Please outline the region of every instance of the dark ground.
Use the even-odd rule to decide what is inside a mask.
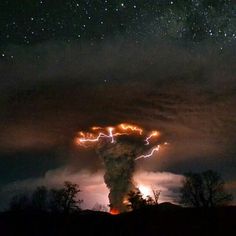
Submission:
[[[79,213],[68,215],[51,214],[47,213],[17,212],[9,212],[1,213],[0,218],[0,236],[8,235],[41,236],[51,236],[56,235],[60,236],[81,235],[110,235],[115,236],[130,235],[140,235],[149,236],[154,235],[167,236],[171,235],[176,236],[192,236],[219,235],[232,236],[236,235],[236,207],[226,207],[211,209],[201,209],[183,208],[166,203],[158,206],[152,206],[132,212],[113,216],[107,213],[88,211],[83,211]]]

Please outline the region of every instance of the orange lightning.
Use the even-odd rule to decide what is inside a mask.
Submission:
[[[92,142],[97,142],[102,138],[107,138],[111,140],[111,143],[114,143],[115,141],[114,137],[119,136],[126,135],[130,135],[131,133],[127,131],[136,132],[137,132],[141,135],[142,135],[143,129],[140,128],[140,127],[129,124],[128,124],[123,123],[115,127],[108,127],[104,128],[96,126],[92,127],[91,129],[93,132],[100,131],[97,135],[93,133],[89,133],[79,132],[79,137],[76,138],[76,143],[81,145],[87,142],[90,143],[88,142],[94,143]],[[123,130],[126,132],[116,132],[116,129]],[[107,133],[107,135],[105,131],[109,132]]]
[[[153,148],[151,152],[149,154],[143,155],[138,156],[135,160],[138,160],[144,158],[145,159],[151,157],[154,153],[159,151],[160,147],[160,145],[156,146],[158,147]]]
[[[79,132],[79,137],[76,138],[75,142],[80,145],[88,142],[94,143],[92,142],[97,142],[102,138],[107,138],[111,140],[111,143],[114,143],[115,141],[114,137],[124,135],[130,135],[127,133],[114,133],[112,132],[116,129],[113,127],[107,127],[106,129],[108,132],[108,134],[106,134],[103,132],[99,132],[97,136],[92,133],[89,133]],[[103,128],[97,127],[92,127],[92,130],[99,130]]]
[[[93,138],[86,138],[84,132],[83,134],[82,132],[83,136],[82,138],[78,138],[77,141],[78,145],[79,143],[92,142],[98,142],[100,138],[110,138],[110,135],[107,135],[103,133],[99,133],[97,137]],[[89,136],[92,136],[90,133]]]
[[[132,125],[123,123],[119,125],[120,128],[124,130],[129,130],[137,132],[141,135],[142,135],[143,131],[143,129],[137,126]]]
[[[114,143],[113,128],[111,127],[108,128],[109,134],[110,139],[111,137],[111,143]]]
[[[144,145],[149,145],[150,144],[149,140],[153,137],[155,137],[159,135],[159,132],[157,131],[152,131],[150,135],[145,139],[146,144]]]
[[[103,128],[101,127],[95,126],[90,129],[94,130],[101,130]]]
[[[108,139],[112,144],[115,143],[115,137],[127,135],[139,135],[144,136],[145,145],[150,145],[151,138],[152,139],[156,137],[156,138],[160,136],[160,132],[156,131],[156,130],[149,132],[149,136],[146,136],[147,132],[142,128],[141,127],[126,123],[122,123],[118,125],[113,127],[112,126],[108,127],[99,127],[97,126],[91,127],[92,132],[82,132],[81,130],[75,140],[76,144],[80,145],[85,146],[86,143],[94,143],[98,142],[102,139]],[[145,155],[144,154],[137,157],[135,160],[143,159],[151,157],[154,153],[159,151],[161,144],[159,144],[151,150],[151,152]],[[167,145],[166,141],[163,145]]]

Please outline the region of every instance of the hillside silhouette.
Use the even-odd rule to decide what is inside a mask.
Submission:
[[[130,212],[124,213],[117,215],[112,215],[108,213],[88,210],[67,214],[29,211],[20,211],[16,212],[12,211],[6,212],[0,214],[0,221],[1,235],[22,235],[26,236],[39,235],[49,236],[54,235],[58,235],[62,236],[67,235],[110,235],[114,236],[129,235],[163,235],[168,236],[173,235],[177,236],[190,235],[194,236],[205,235],[236,235],[235,221],[236,211],[236,207],[232,206],[213,208],[185,208],[169,203],[163,203],[155,206],[149,206]]]

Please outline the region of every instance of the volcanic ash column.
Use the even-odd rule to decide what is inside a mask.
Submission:
[[[110,144],[110,143],[98,148],[99,155],[102,159],[104,164],[105,170],[104,180],[106,184],[110,191],[109,196],[109,200],[110,204],[111,212],[122,212],[127,210],[127,206],[123,203],[128,192],[134,188],[133,181],[133,175],[135,167],[135,159],[137,152],[137,147],[132,144],[122,142],[118,142],[114,144]]]
[[[135,161],[145,158],[151,157],[155,152],[159,151],[160,145],[159,139],[160,133],[154,130],[149,132],[138,126],[125,123],[123,123],[113,127],[101,127],[95,126],[90,128],[91,132],[86,132],[80,131],[75,140],[76,144],[85,148],[92,147],[95,149],[102,160],[105,168],[104,180],[110,191],[109,197],[111,213],[119,213],[127,210],[127,207],[124,202],[127,195],[135,187],[133,183],[133,175],[135,168]],[[149,150],[149,153],[143,154]]]

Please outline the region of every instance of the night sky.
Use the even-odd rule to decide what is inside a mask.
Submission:
[[[0,5],[0,184],[0,207],[4,208],[12,194],[24,191],[30,191],[37,185],[57,186],[67,179],[78,183],[81,187],[83,196],[85,200],[84,207],[92,207],[96,202],[106,204],[108,191],[103,181],[104,165],[93,150],[87,151],[79,149],[73,142],[77,132],[94,125],[115,125],[125,121],[140,125],[150,130],[155,129],[160,130],[164,138],[169,144],[167,148],[151,158],[137,162],[135,180],[138,185],[147,188],[155,187],[162,190],[161,200],[175,200],[176,190],[180,183],[182,174],[188,171],[200,171],[211,169],[218,171],[226,181],[226,188],[236,196],[236,46],[236,2],[227,0],[145,0],[114,1],[38,0],[1,0]]]

